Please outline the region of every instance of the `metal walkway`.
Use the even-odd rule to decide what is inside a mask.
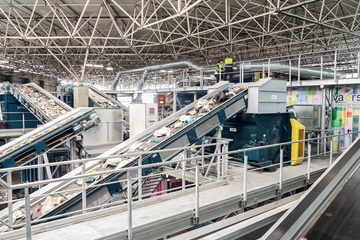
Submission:
[[[194,188],[139,201],[133,203],[132,222],[132,239],[158,239],[193,227],[193,212],[195,204]],[[83,240],[98,239],[126,239],[128,222],[127,204],[124,205],[76,216],[66,219],[62,219],[32,227],[32,239],[43,240],[51,238],[55,240],[74,239]],[[241,203],[243,188],[243,168],[230,167],[230,174],[234,176],[225,181],[209,183],[200,187],[199,204],[200,210],[200,223],[219,217],[242,208]],[[253,171],[248,173],[248,206],[278,196],[279,169],[274,172]],[[306,186],[307,163],[303,165],[283,167],[284,180],[283,191],[288,192]],[[310,185],[328,168],[329,161],[322,159],[312,160]],[[0,235],[0,238],[13,239],[25,239],[25,228]]]

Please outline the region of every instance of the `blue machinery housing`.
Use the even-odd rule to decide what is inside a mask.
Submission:
[[[54,100],[60,106],[68,112],[54,120],[27,98],[17,90],[14,86],[9,83],[5,83],[5,88],[25,107],[37,118],[43,123],[48,123],[0,147],[0,168],[16,167],[18,163],[35,154],[40,155],[47,152],[51,148],[59,143],[64,139],[80,133],[98,124],[100,120],[93,108],[79,108],[74,110],[70,107],[53,96],[35,84],[31,83],[26,85],[40,92],[47,97]]]

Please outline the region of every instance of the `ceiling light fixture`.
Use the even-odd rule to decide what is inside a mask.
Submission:
[[[101,68],[105,67],[103,65],[91,64],[85,64],[86,67]]]

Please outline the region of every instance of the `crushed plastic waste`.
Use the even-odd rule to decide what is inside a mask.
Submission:
[[[116,167],[122,160],[123,159],[119,157],[117,158],[110,158],[106,160],[102,167],[104,168],[108,168],[106,167],[111,166]]]
[[[162,128],[155,131],[153,135],[156,137],[169,136],[171,135],[171,129],[167,127],[163,126],[165,127],[162,127]]]
[[[40,209],[42,215],[48,212],[54,208],[55,207],[59,205],[66,200],[65,197],[61,196],[57,197],[48,196],[42,204],[42,206],[41,211]]]
[[[133,152],[139,147],[142,145],[142,142],[137,142],[139,141],[136,142],[132,145],[131,146],[128,151],[129,152]]]
[[[151,142],[155,143],[159,143],[162,141],[160,139],[154,138],[150,140],[152,141]]]
[[[13,220],[21,219],[25,218],[26,214],[25,210],[26,209],[22,208],[18,210],[16,210],[13,214]]]
[[[183,122],[182,121],[178,121],[174,124],[173,128],[180,128],[183,124]]]
[[[25,85],[18,84],[14,84],[14,87],[30,102],[51,118],[54,119],[62,115],[67,113],[67,111],[57,104],[54,100],[55,99],[51,99],[36,89]]]

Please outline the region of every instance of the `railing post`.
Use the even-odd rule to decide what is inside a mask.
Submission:
[[[247,201],[247,169],[248,161],[248,157],[245,151],[244,153],[244,168],[243,172],[244,176],[243,177],[243,194],[242,207],[245,208]]]
[[[225,159],[225,178],[228,174],[228,146],[229,142],[227,142],[226,141],[224,150],[226,154],[224,155]]]
[[[215,156],[217,157],[217,180],[220,181],[221,175],[221,167],[220,162],[221,156],[219,155]],[[221,152],[221,146],[219,146],[218,149],[217,153],[220,154]],[[217,143],[220,145],[220,142]]]
[[[12,194],[12,187],[11,189],[12,183],[12,173],[10,170],[7,175],[7,182],[10,187],[10,188],[7,189],[8,205],[8,214],[9,224],[10,228],[12,228],[13,220],[13,210],[12,199],[13,201]]]
[[[199,170],[198,161],[196,158],[195,165],[195,208],[194,215],[193,224],[198,224],[199,222],[199,183]]]
[[[127,239],[130,240],[132,239],[132,190],[131,173],[129,169],[127,172],[127,190],[128,208],[128,224],[127,235]]]
[[[181,169],[182,167],[182,190],[185,190],[185,175],[186,161],[184,158],[181,163],[182,165]]]
[[[141,200],[142,198],[142,170],[140,167],[138,170],[138,199]],[[142,156],[140,156],[138,162],[138,166],[141,167],[142,165]]]
[[[82,180],[82,212],[83,214],[86,213],[87,204],[86,193],[86,183],[85,178],[83,175]],[[85,162],[82,162],[82,175],[86,174],[85,173],[86,169],[85,168]]]
[[[281,145],[280,150],[280,168],[279,172],[280,170],[279,175],[279,185],[278,194],[281,195],[283,186],[283,149]]]
[[[204,139],[203,137],[202,142],[202,154],[201,152],[202,156],[202,163],[201,161],[202,165],[201,170],[203,176],[205,173],[205,166],[204,168],[205,162],[204,158],[205,154],[205,150],[204,143],[205,145]]]
[[[25,190],[25,201],[26,223],[26,238],[27,240],[31,240],[31,220],[30,205],[30,201],[29,188],[27,187],[23,190]]]
[[[311,144],[309,139],[308,144],[308,155],[307,170],[307,184],[311,183],[310,182],[310,169],[311,153]]]
[[[321,154],[320,153],[320,138],[318,137],[320,137],[318,133],[317,135],[317,155]]]
[[[222,149],[221,162],[221,177],[223,181],[225,178],[225,154],[224,156],[225,150],[225,144],[222,140],[222,144],[221,149]]]
[[[324,139],[324,147],[323,145],[324,154],[322,155],[326,156],[326,147],[327,141],[326,134],[324,131],[324,136],[323,141]]]
[[[330,143],[330,166],[332,164],[333,152],[333,142],[331,138]]]

